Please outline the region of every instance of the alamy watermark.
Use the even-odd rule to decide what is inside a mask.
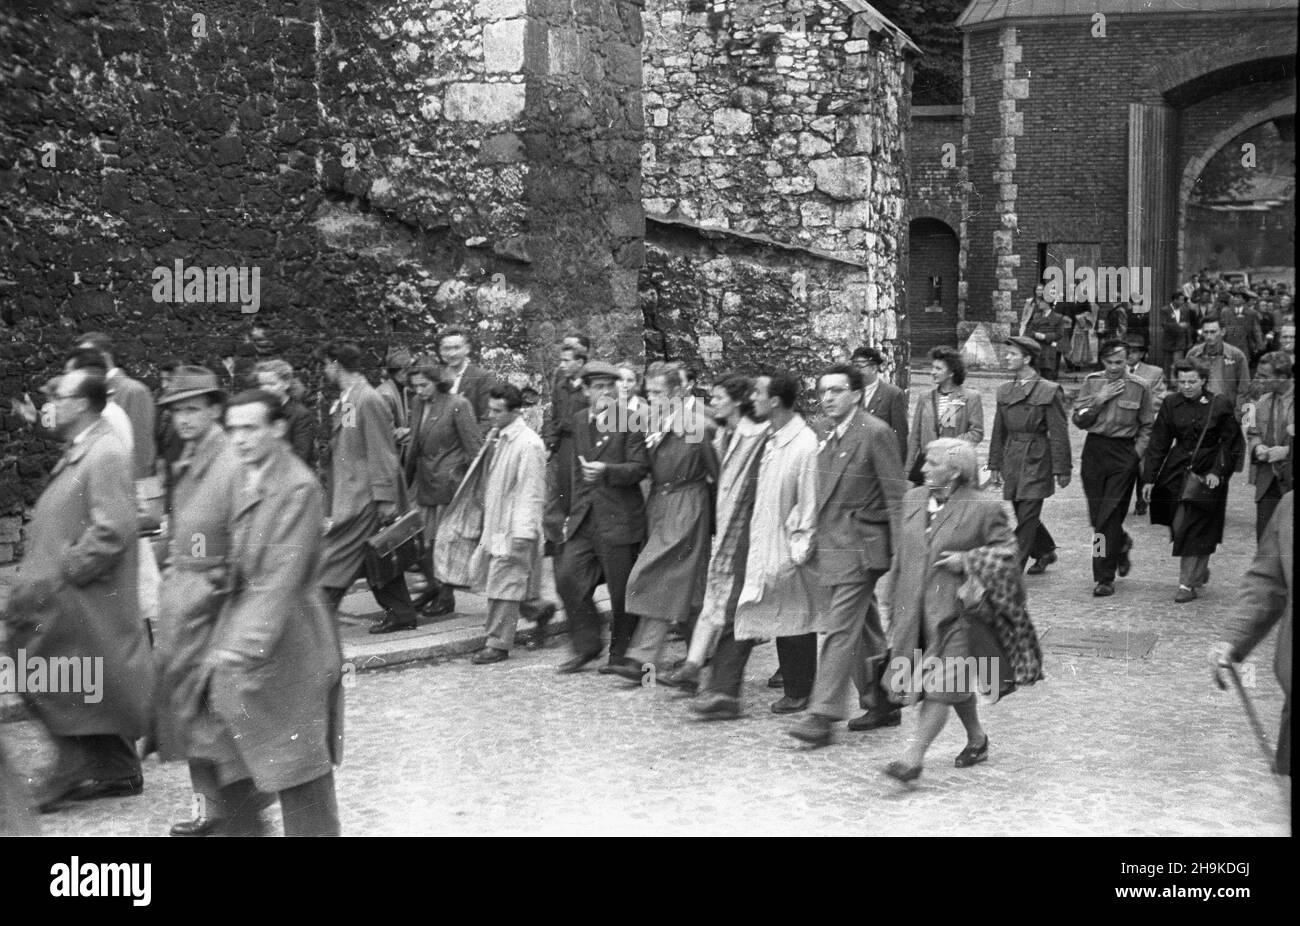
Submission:
[[[1001,661],[999,657],[947,656],[924,655],[918,648],[912,657],[896,656],[890,661],[885,682],[890,691],[901,694],[943,693],[958,694],[995,695],[1001,690]]]
[[[1065,302],[1132,303],[1142,305],[1147,312],[1152,308],[1154,295],[1153,286],[1153,272],[1151,267],[1106,267],[1076,266],[1073,258],[1067,258],[1064,267],[1054,266],[1046,268],[1043,279],[1045,291],[1058,293]]]
[[[657,439],[653,436],[670,432],[679,433],[687,443],[700,443],[706,438],[709,416],[702,402],[692,397],[678,397],[654,402],[617,403],[595,417],[596,429],[601,433],[643,433],[651,436],[647,443],[651,443]]]
[[[260,267],[233,266],[219,267],[184,266],[183,260],[178,258],[171,267],[160,266],[153,269],[151,276],[154,282],[152,297],[155,303],[226,303],[239,302],[241,314],[254,314],[260,310]]]
[[[83,701],[88,704],[99,704],[103,696],[103,657],[58,656],[54,657],[29,656],[25,649],[19,648],[15,657],[0,654],[0,694],[74,693],[83,695]]]

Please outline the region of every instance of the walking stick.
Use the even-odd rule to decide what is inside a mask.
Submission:
[[[1227,668],[1234,686],[1242,701],[1244,708],[1257,741],[1265,756],[1270,772],[1277,774],[1274,749],[1270,748],[1267,736],[1260,722],[1253,706],[1243,687],[1235,665],[1229,664]]]

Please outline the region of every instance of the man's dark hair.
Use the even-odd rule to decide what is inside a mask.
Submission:
[[[767,392],[769,396],[777,399],[784,408],[793,409],[797,403],[802,386],[800,380],[791,373],[782,371],[768,371],[761,374],[768,378]]]
[[[1281,351],[1275,351],[1264,354],[1258,361],[1258,366],[1268,365],[1273,370],[1274,376],[1286,379],[1292,378],[1293,372],[1293,365],[1289,355]]]
[[[499,383],[490,390],[488,398],[504,400],[507,410],[513,411],[523,407],[523,397],[521,391],[514,385],[507,383]]]
[[[560,349],[561,354],[568,352],[572,354],[574,358],[578,360],[587,361],[589,356],[587,348],[582,346],[574,346],[565,344],[561,344]]]
[[[583,349],[589,353],[591,349],[591,340],[588,336],[576,333],[570,333],[564,338],[575,340],[581,345]]]
[[[159,372],[171,372],[181,365],[181,361],[174,357],[167,357],[160,361],[158,365]]]
[[[336,338],[327,343],[323,350],[323,357],[327,360],[337,361],[345,371],[353,373],[360,372],[362,367],[363,355],[361,350],[356,343],[342,339]]]
[[[818,376],[818,381],[827,376],[834,375],[845,375],[849,382],[850,391],[861,391],[864,387],[864,379],[860,371],[850,364],[840,364],[827,366]]]
[[[952,381],[954,385],[961,386],[966,378],[966,367],[960,351],[950,346],[939,346],[932,349],[929,353],[929,358],[933,361],[939,361],[944,363],[952,373]]]
[[[112,340],[108,334],[101,332],[88,332],[79,337],[75,343],[79,346],[86,345],[90,346],[104,354],[112,355],[113,349]]]
[[[66,368],[69,364],[73,370],[88,369],[98,369],[105,377],[107,373],[107,364],[101,351],[92,347],[79,347],[70,351],[65,355],[64,362]]]
[[[714,387],[723,389],[731,401],[740,403],[745,401],[753,387],[753,381],[747,376],[740,374],[727,374],[714,383]]]
[[[86,399],[91,411],[98,414],[103,412],[108,402],[108,388],[104,369],[101,365],[80,367],[74,368],[82,374],[74,395]]]
[[[1221,314],[1217,312],[1207,313],[1202,319],[1201,322],[1202,329],[1207,323],[1217,323],[1222,329],[1223,323]]]
[[[868,345],[863,345],[854,350],[851,356],[852,361],[864,360],[877,366],[884,366],[884,357],[879,351]]]
[[[446,393],[450,391],[451,385],[442,378],[442,365],[428,358],[424,358],[413,366],[408,374],[412,377],[418,375],[433,383],[439,392]]]
[[[248,389],[237,394],[226,402],[226,410],[238,406],[256,404],[260,404],[264,407],[266,416],[265,421],[270,424],[285,418],[284,408],[277,397],[262,389]]]
[[[1179,290],[1174,292],[1170,298],[1170,302],[1176,302],[1180,299],[1187,300],[1187,295],[1181,290]]]

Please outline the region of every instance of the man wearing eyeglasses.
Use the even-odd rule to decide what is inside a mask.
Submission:
[[[818,668],[806,716],[788,733],[815,748],[832,743],[832,724],[843,719],[850,685],[855,683],[870,722],[856,727],[863,730],[900,724],[899,709],[888,701],[880,683],[887,647],[873,596],[877,581],[889,570],[906,481],[896,440],[888,425],[862,409],[863,376],[854,366],[841,364],[827,368],[819,378],[818,389],[825,414],[816,464],[818,474],[816,544],[808,565],[818,576],[824,600],[813,625],[819,636]]]
[[[102,415],[109,398],[104,369],[90,366],[63,375],[53,392],[53,428],[68,444],[35,508],[21,580],[11,597],[5,619],[9,629],[8,647],[32,664],[73,665],[83,669],[77,689],[24,692],[25,701],[53,738],[56,755],[53,770],[37,794],[41,812],[57,811],[65,802],[138,795],[143,791],[142,771],[132,741],[148,732],[155,670],[138,604],[137,523],[132,456]]]

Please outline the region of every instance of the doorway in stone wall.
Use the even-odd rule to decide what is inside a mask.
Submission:
[[[925,353],[934,347],[943,345],[956,346],[958,262],[958,239],[954,230],[943,221],[932,218],[919,218],[911,221],[909,228],[909,268],[907,298],[907,312],[910,329],[911,358],[913,363],[924,360]]]

